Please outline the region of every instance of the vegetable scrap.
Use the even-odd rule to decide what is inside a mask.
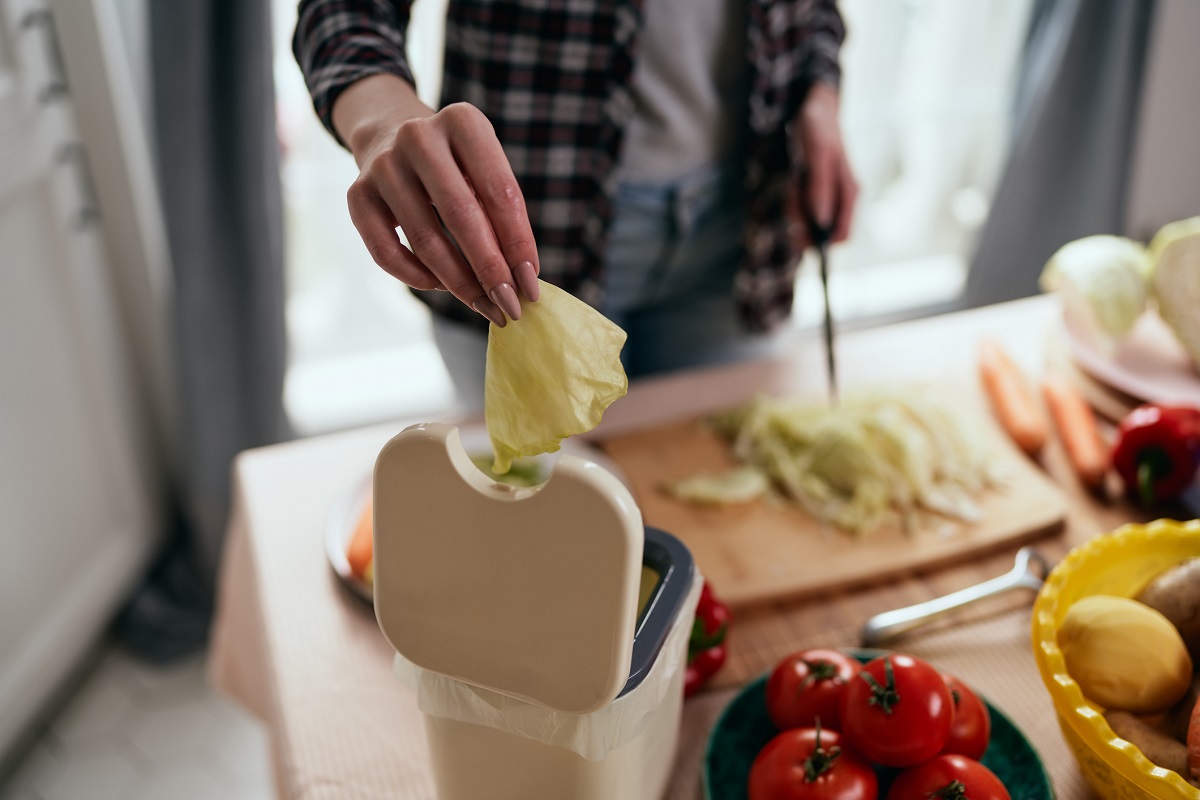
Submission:
[[[703,474],[689,477],[672,484],[671,491],[677,498],[699,504],[711,503],[736,504],[751,502],[760,498],[767,494],[770,488],[770,480],[759,468],[751,466],[746,466],[715,475]]]
[[[520,458],[513,460],[508,471],[503,474],[497,474],[492,470],[493,456],[488,454],[472,454],[470,457],[473,464],[488,477],[495,481],[519,488],[526,488],[535,486],[545,481],[548,476],[546,467],[535,458]]]
[[[977,495],[1004,482],[989,461],[989,450],[969,422],[932,399],[915,393],[848,397],[837,407],[763,396],[744,406],[711,419],[712,427],[731,441],[733,455],[742,465],[723,474],[691,476],[663,487],[669,494],[685,502],[716,505],[735,505],[782,494],[819,519],[857,534],[868,533],[895,519],[908,530],[924,511],[959,520],[974,521],[981,517]]]
[[[492,470],[498,476],[508,472],[515,458],[558,451],[562,439],[594,429],[609,405],[626,393],[628,382],[619,355],[627,337],[624,331],[589,306],[561,289],[540,281],[541,299],[534,304],[523,300],[521,321],[500,328],[490,325],[485,376],[485,421],[495,454]]]

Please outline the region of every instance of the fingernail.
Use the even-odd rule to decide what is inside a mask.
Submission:
[[[531,301],[537,301],[540,295],[540,291],[537,273],[532,263],[528,261],[525,261],[520,263],[513,268],[513,272],[517,283],[523,294]]]
[[[472,308],[498,327],[504,327],[507,323],[505,316],[501,310],[485,298],[481,298],[472,304]]]
[[[502,283],[495,287],[489,294],[492,301],[512,320],[519,320],[521,315],[521,306],[515,291],[510,284]]]

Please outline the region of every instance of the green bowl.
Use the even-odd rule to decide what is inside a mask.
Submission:
[[[767,679],[764,675],[745,686],[723,711],[708,739],[703,768],[703,786],[706,800],[746,800],[750,767],[758,753],[778,732],[767,714],[765,696]],[[1001,779],[1013,800],[1053,800],[1054,795],[1049,778],[1034,748],[1012,721],[984,699],[991,717],[991,739],[981,762]],[[880,782],[880,797],[884,797],[888,785],[899,770],[876,767]],[[856,650],[848,652],[864,663],[882,653]]]

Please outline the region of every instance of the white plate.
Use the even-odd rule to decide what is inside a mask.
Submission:
[[[1064,325],[1073,360],[1096,379],[1139,400],[1164,405],[1190,405],[1200,407],[1200,373],[1173,333],[1156,312],[1148,311],[1142,315],[1129,335],[1110,351],[1069,324]]]
[[[369,472],[351,485],[332,507],[326,523],[325,544],[327,557],[334,572],[351,591],[368,602],[373,602],[371,588],[351,572],[346,556],[347,547],[364,509],[371,496],[371,477]],[[569,439],[564,441],[559,452],[536,457],[543,483],[549,476],[555,463],[562,454],[570,454],[597,464],[613,474],[629,489],[630,485],[624,473],[606,454],[582,440]],[[472,456],[491,453],[491,445],[483,425],[471,425],[460,430],[460,436],[465,450]]]

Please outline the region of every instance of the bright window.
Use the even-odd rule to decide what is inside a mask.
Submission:
[[[843,51],[842,125],[862,193],[852,240],[831,252],[833,313],[843,323],[925,313],[955,302],[964,284],[971,247],[986,217],[1006,151],[1011,122],[1011,95],[1032,0],[841,0],[849,35]],[[358,172],[350,156],[334,143],[316,119],[289,44],[295,17],[295,0],[274,0],[276,80],[284,154],[283,175],[287,253],[287,315],[291,356],[285,398],[289,413],[300,432],[327,430],[384,419],[442,411],[453,402],[452,387],[431,340],[427,310],[373,264],[349,221],[344,192]],[[409,53],[423,99],[436,101],[441,63],[441,22],[446,0],[423,0],[415,4]],[[816,271],[807,258],[800,272],[796,326],[816,326],[822,313]]]

